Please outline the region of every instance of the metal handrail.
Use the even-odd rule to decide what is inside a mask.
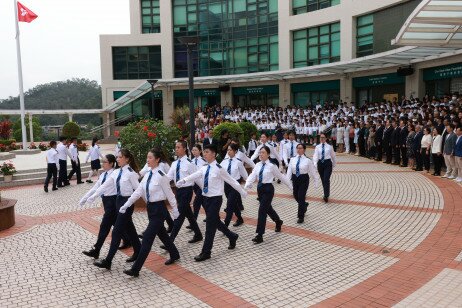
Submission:
[[[133,114],[128,114],[128,115],[118,118],[108,122],[109,123],[102,124],[98,126],[97,126],[90,130],[90,133],[94,133],[105,129],[109,126],[114,125],[129,119],[133,117]]]

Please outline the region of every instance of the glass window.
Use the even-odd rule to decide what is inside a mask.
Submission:
[[[141,79],[158,79],[162,78],[161,57],[161,46],[142,46],[138,47],[112,47],[113,69],[113,76],[114,80]]]
[[[340,4],[340,0],[292,0],[292,11],[293,15],[296,15],[314,11],[326,8]]]
[[[159,0],[141,0],[141,5],[142,9],[141,13],[142,27],[142,33],[160,33],[160,11]]]
[[[359,57],[365,56],[373,54],[373,41],[374,23],[373,14],[365,15],[357,18],[357,22],[356,45],[356,56]]]

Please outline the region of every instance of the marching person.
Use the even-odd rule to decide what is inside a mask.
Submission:
[[[251,139],[248,144],[247,154],[249,158],[250,157],[254,154],[256,149],[258,145],[256,139],[256,134],[252,132]]]
[[[227,183],[225,183],[224,189],[227,200],[227,206],[225,210],[226,214],[225,218],[224,223],[227,227],[230,224],[233,214],[235,214],[238,220],[232,225],[236,227],[244,223],[241,213],[242,207],[241,209],[242,200],[238,191],[233,188]],[[235,155],[239,152],[239,148],[237,144],[233,143],[228,146],[228,150],[227,157],[220,165],[224,168],[231,177],[238,181],[242,178],[245,180],[249,177],[242,161]]]
[[[283,157],[284,163],[288,166],[291,159],[293,157],[297,155],[297,151],[296,149],[298,144],[300,144],[296,141],[295,140],[295,134],[292,130],[289,134],[289,141],[284,147]]]
[[[68,180],[70,181],[75,173],[77,178],[77,184],[81,184],[85,183],[81,180],[81,169],[78,150],[77,143],[77,138],[71,138],[71,143],[69,147],[69,151],[71,155],[72,159],[71,158],[72,169],[68,176]]]
[[[320,141],[321,143],[316,146],[313,157],[313,162],[317,168],[319,173],[323,188],[324,194],[323,200],[327,203],[330,195],[330,179],[333,169],[336,165],[336,155],[331,145],[327,144],[326,141],[327,140],[326,136],[323,132],[320,136]]]
[[[83,251],[84,254],[95,259],[99,258],[100,251],[112,227],[115,223],[118,214],[116,202],[117,196],[117,190],[115,185],[112,185],[107,189],[106,193],[102,195],[102,201],[104,210],[104,214],[101,222],[96,244],[94,246],[91,250]],[[117,167],[116,158],[113,154],[108,154],[102,161],[103,165],[102,166],[104,171],[100,176],[98,180],[92,188],[92,189],[88,191],[80,201],[80,205],[84,205],[89,197],[93,195],[99,187],[105,183]],[[128,237],[124,232],[123,236],[124,246],[128,247]]]
[[[259,204],[258,217],[258,222],[256,231],[257,235],[251,240],[256,244],[263,243],[263,234],[265,233],[266,219],[268,215],[276,224],[275,231],[280,233],[283,222],[273,208],[271,204],[274,194],[274,187],[272,183],[275,176],[279,179],[292,190],[292,183],[279,171],[278,167],[269,160],[271,151],[269,147],[264,145],[260,148],[259,157],[260,161],[256,166],[248,177],[244,188],[247,189],[251,188],[253,183],[258,179],[258,183],[257,188]]]
[[[126,149],[121,149],[119,156],[117,158],[117,162],[120,167],[114,171],[107,177],[105,182],[90,196],[86,200],[87,203],[93,203],[98,196],[109,194],[116,188],[116,211],[118,211],[125,203],[139,184],[138,180],[139,176],[137,172],[138,169],[133,155]],[[126,232],[133,247],[135,253],[125,262],[134,262],[139,254],[141,244],[132,219],[133,207],[127,210],[126,213],[118,213],[112,233],[112,237],[109,251],[105,259],[94,262],[95,266],[102,268],[111,269],[112,260],[116,253],[124,233]]]
[[[193,189],[195,196],[195,198],[193,202],[193,213],[196,220],[197,221],[198,216],[200,209],[201,206],[203,206],[203,201],[202,190],[199,185],[195,184],[194,183]],[[201,145],[197,144],[192,148],[192,151],[193,157],[192,161],[197,168],[198,169],[199,169],[204,165],[207,163],[203,157],[202,156],[202,149]],[[191,226],[187,226],[188,229],[191,229]]]
[[[58,157],[57,145],[56,141],[52,140],[50,143],[50,148],[47,152],[46,156],[47,166],[47,174],[44,185],[44,191],[48,193],[48,187],[50,179],[53,178],[52,185],[52,189],[53,191],[58,190],[57,185],[57,175],[59,166]]]
[[[91,169],[89,173],[88,177],[86,181],[88,183],[94,183],[91,179],[93,175],[98,175],[98,170],[101,169],[100,157],[102,159],[104,158],[101,153],[100,150],[98,143],[99,140],[95,137],[94,137],[92,141],[92,146],[90,149],[85,161],[87,163],[90,158],[91,160]]]
[[[164,244],[171,257],[165,263],[165,265],[170,265],[180,258],[178,250],[164,228],[164,221],[166,217],[170,215],[166,207],[165,201],[167,198],[172,208],[172,214],[175,219],[180,215],[176,206],[176,200],[170,186],[170,181],[165,174],[160,168],[160,164],[164,159],[161,149],[151,149],[147,155],[147,164],[151,169],[146,175],[131,196],[119,210],[120,213],[124,213],[141,197],[146,201],[149,223],[144,233],[139,254],[131,268],[123,272],[130,276],[138,277],[142,267],[151,250],[156,234]]]
[[[57,187],[62,187],[70,185],[70,184],[67,177],[67,158],[68,156],[71,160],[73,158],[72,157],[68,150],[66,143],[67,138],[62,136],[59,138],[60,142],[59,144],[58,144],[56,149],[58,153],[59,165],[58,183]]]
[[[231,140],[231,144],[235,144],[238,146],[238,150],[236,153],[236,157],[240,159],[241,160],[243,164],[247,164],[250,168],[254,168],[255,167],[255,163],[245,154],[245,148],[240,146],[240,142],[238,138],[232,138]],[[225,158],[229,158],[228,152],[225,157]]]
[[[169,179],[174,181],[175,185],[177,186],[176,195],[179,213],[180,213],[179,217],[174,222],[174,226],[170,236],[173,242],[187,217],[191,228],[194,232],[194,237],[187,243],[195,243],[203,240],[203,237],[193,213],[190,205],[193,193],[193,183],[188,183],[180,182],[180,180],[194,173],[197,169],[190,159],[186,157],[187,144],[184,140],[176,142],[175,151],[178,158],[177,160],[173,162],[167,175]]]
[[[298,144],[296,148],[297,154],[291,161],[289,164],[286,177],[293,182],[293,195],[298,204],[298,218],[297,223],[302,224],[304,221],[305,214],[307,210],[308,204],[305,200],[309,185],[310,178],[314,179],[315,183],[315,187],[318,187],[318,175],[316,169],[312,160],[305,156],[306,146],[303,144]]]
[[[230,186],[236,190],[245,198],[247,194],[236,180],[231,177],[224,168],[219,165],[216,161],[217,148],[213,145],[209,145],[204,148],[204,157],[208,163],[202,167],[197,171],[189,176],[179,181],[182,184],[193,181],[200,181],[203,187],[204,205],[206,212],[206,229],[205,240],[200,254],[194,258],[198,262],[204,261],[210,258],[214,239],[217,229],[223,233],[228,237],[229,241],[228,249],[234,249],[238,238],[238,234],[231,232],[225,224],[220,220],[219,213],[222,202],[224,190],[224,182],[228,183]]]
[[[261,144],[258,146],[255,152],[251,157],[250,159],[253,161],[259,157],[260,151],[264,146],[268,146],[270,150],[270,156],[269,158],[270,162],[274,164],[279,168],[281,160],[281,159],[278,152],[277,152],[276,148],[268,144],[268,136],[266,133],[262,133],[260,139]]]

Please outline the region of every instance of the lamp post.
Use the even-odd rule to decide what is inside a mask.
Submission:
[[[157,119],[155,107],[155,101],[154,86],[157,82],[159,80],[147,80],[151,85],[151,108],[152,116],[155,120]]]
[[[178,40],[187,47],[187,64],[188,68],[189,90],[189,106],[190,116],[189,114],[190,120],[190,142],[191,148],[195,143],[195,123],[194,100],[194,83],[193,79],[194,75],[193,72],[193,68],[192,49],[197,45],[199,41],[199,37],[192,37],[180,37]]]

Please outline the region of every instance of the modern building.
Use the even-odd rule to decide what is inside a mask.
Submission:
[[[379,1],[353,0],[130,0],[130,35],[102,35],[100,39],[101,55],[103,109],[108,110],[107,122],[111,117],[123,119],[131,115],[142,116],[156,112],[156,116],[167,120],[175,107],[187,105],[188,97],[186,48],[178,39],[185,36],[198,36],[199,42],[193,53],[193,64],[195,76],[195,104],[202,106],[224,105],[237,106],[282,106],[293,105],[306,106],[331,101],[361,104],[365,101],[390,100],[401,95],[419,97],[427,94],[438,96],[452,92],[462,92],[462,51],[460,23],[462,16],[454,1],[416,0],[383,0]],[[440,11],[452,11],[456,15],[445,15],[442,24],[432,26]],[[419,45],[421,41],[436,36],[440,40],[432,45]],[[392,45],[392,40],[401,35],[402,44]],[[158,80],[153,92],[148,80]],[[404,68],[401,75],[396,74],[399,67]],[[448,44],[450,40],[457,41],[454,45]]]

